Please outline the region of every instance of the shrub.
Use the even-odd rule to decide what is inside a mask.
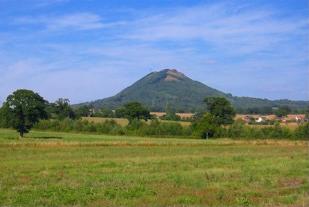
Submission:
[[[188,127],[183,127],[177,123],[164,123],[157,120],[153,120],[148,124],[142,121],[136,119],[132,120],[128,126],[122,127],[113,120],[108,120],[102,123],[94,123],[84,120],[79,120],[66,119],[62,120],[43,120],[36,124],[35,127],[36,129],[43,130],[62,131],[67,132],[71,131],[76,132],[86,132],[106,134],[121,135],[125,135],[152,136],[189,136],[192,134],[192,130]]]
[[[222,134],[222,130],[219,124],[217,124],[215,117],[208,113],[201,118],[201,119],[197,121],[193,124],[194,135],[202,138],[215,137],[219,137],[219,134]]]
[[[136,135],[143,136],[189,136],[192,134],[178,123],[172,123],[160,122],[157,120],[152,120],[150,124],[144,124],[139,127],[136,131]]]
[[[203,118],[198,121],[194,122],[192,126],[188,127],[184,127],[178,123],[160,122],[158,119],[152,120],[148,123],[138,120],[132,120],[128,126],[122,127],[113,120],[107,120],[101,123],[95,123],[84,120],[74,120],[70,119],[58,120],[42,120],[34,126],[34,129],[70,132],[78,132],[107,134],[118,135],[150,136],[167,137],[173,137],[177,136],[184,137],[199,137],[203,138],[210,137],[226,137],[238,139],[244,138],[248,139],[253,138],[264,139],[262,138],[285,139],[309,139],[309,123],[305,123],[301,125],[294,130],[275,124],[274,126],[264,127],[259,127],[250,125],[246,125],[240,121],[235,121],[232,125],[222,127],[215,123],[210,114],[206,114]]]
[[[304,139],[302,138],[307,139],[309,139],[309,122],[307,122],[303,124],[298,127],[295,131],[295,138],[299,138]]]
[[[235,138],[240,137],[244,137],[245,135],[245,125],[240,121],[236,121],[229,127],[228,127],[226,136],[228,137]]]

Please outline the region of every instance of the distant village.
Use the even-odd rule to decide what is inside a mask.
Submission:
[[[272,115],[244,114],[238,114],[235,116],[235,120],[240,120],[247,124],[252,124],[269,125],[273,124],[277,122],[284,124],[293,123],[300,124],[309,120],[306,120],[305,114],[289,114],[286,116],[279,117],[276,115]],[[176,113],[176,115],[180,117],[183,120],[189,120],[193,118],[195,114],[193,113]],[[151,112],[151,116],[152,115],[159,118],[163,117],[167,114],[164,112]]]
[[[261,124],[265,123],[265,124],[269,123],[270,124],[276,121],[282,123],[303,123],[305,120],[305,115],[303,114],[290,114],[288,115],[283,117],[279,117],[275,115],[238,115],[236,116],[236,120],[239,119],[244,121],[245,123],[250,124],[256,123],[257,124]]]

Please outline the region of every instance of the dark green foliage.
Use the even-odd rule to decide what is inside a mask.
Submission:
[[[123,134],[123,128],[114,121],[112,120],[108,120],[102,123],[94,123],[82,120],[74,120],[66,118],[67,119],[61,120],[42,120],[38,123],[35,126],[36,129],[43,130],[61,131],[66,132],[88,132],[93,133],[112,134],[116,134],[120,135]]]
[[[202,106],[203,97],[210,96],[225,95],[223,93],[211,88],[199,82],[191,80],[191,79],[176,71],[170,70],[163,70],[163,71],[151,73],[124,90],[115,96],[105,99],[92,102],[96,108],[105,107],[114,109],[128,102],[137,101],[145,105],[153,111],[165,111],[167,104],[170,104],[177,112],[182,111],[186,112],[189,111],[194,111]],[[175,79],[168,80],[167,77],[171,77]]]
[[[233,124],[228,127],[229,128],[224,129],[225,133],[224,135],[222,134],[221,136],[239,139],[242,138],[252,139],[253,138],[266,139],[270,138],[277,139],[308,139],[309,137],[309,124],[307,123],[300,125],[294,130],[291,129],[287,127],[283,127],[278,124],[273,125],[275,126],[267,127],[257,127],[245,125],[245,124],[239,121],[235,121]]]
[[[220,130],[220,126],[217,121],[215,117],[211,114],[210,113],[206,113],[202,118],[194,123],[193,126],[194,135],[195,135],[202,138],[216,137],[217,136],[218,138],[218,134]]]
[[[178,121],[181,120],[181,117],[177,115],[175,110],[174,110],[168,103],[165,111],[167,113],[159,119],[166,120]]]
[[[112,120],[101,123],[95,123],[79,120],[65,119],[63,120],[42,120],[34,126],[35,128],[41,130],[47,130],[69,132],[81,132],[106,134],[119,135],[146,136],[156,136],[161,137],[172,136],[191,136],[192,132],[190,127],[183,127],[177,123],[163,123],[153,119],[150,123],[146,123],[143,121],[137,119],[133,119],[129,125],[125,127],[122,127]]]
[[[82,106],[81,106],[75,109],[74,112],[76,117],[88,117],[93,115],[92,107],[89,105],[84,105]]]
[[[303,124],[298,127],[295,131],[295,137],[298,138],[305,138],[309,139],[309,122],[307,122]]]
[[[3,107],[0,107],[0,128],[8,128],[10,127],[8,121],[9,121],[5,114],[6,113],[4,109],[4,105]]]
[[[169,113],[161,117],[159,118],[163,120],[180,121],[181,119],[181,117],[179,116],[174,112],[175,113]]]
[[[128,126],[124,127],[121,126],[112,120],[108,120],[102,123],[95,123],[87,121],[67,119],[61,120],[40,120],[34,127],[34,129],[70,132],[95,133],[102,134],[121,135],[144,136],[169,137],[194,137],[207,138],[207,132],[209,137],[222,137],[240,139],[250,139],[254,138],[261,139],[267,139],[271,138],[278,139],[309,139],[309,123],[304,123],[294,130],[278,125],[263,127],[259,127],[246,125],[240,121],[235,121],[233,124],[226,127],[221,127],[215,123],[212,116],[208,113],[198,122],[194,122],[192,126],[184,127],[177,123],[167,123],[156,120],[151,120],[150,123],[135,119]]]
[[[291,111],[290,107],[286,106],[281,106],[279,107],[277,108],[279,109],[274,110],[275,115],[279,117],[283,117],[288,115]]]
[[[260,112],[267,114],[272,107],[275,107],[287,105],[292,109],[304,109],[309,105],[309,101],[300,101],[280,100],[272,101],[267,99],[263,99],[247,97],[237,97],[217,90],[197,81],[193,80],[181,73],[175,70],[166,69],[158,72],[153,72],[144,77],[133,84],[116,95],[112,97],[91,102],[96,109],[103,107],[111,109],[115,109],[128,102],[137,101],[148,107],[152,111],[165,111],[167,104],[171,106],[177,112],[195,112],[204,109],[203,104],[203,99],[206,97],[216,96],[227,98],[235,108],[244,113],[248,108],[255,109]]]
[[[305,121],[309,122],[309,106],[305,111]]]
[[[125,117],[125,111],[124,107],[119,107],[121,108],[117,108],[115,111],[115,116],[116,118],[120,118]]]
[[[142,119],[146,121],[151,118],[150,113],[151,112],[140,103],[138,102],[131,102],[124,105],[124,106],[116,111],[117,116],[127,118],[129,121],[130,122],[135,119]]]
[[[177,123],[164,123],[154,119],[155,120],[151,120],[150,124],[143,123],[139,125],[135,124],[135,128],[132,132],[132,128],[129,128],[129,129],[128,133],[132,135],[145,136],[156,136],[160,137],[173,136],[171,137],[178,136],[182,136],[180,137],[187,136],[192,136],[192,134],[191,127],[184,127]]]
[[[44,119],[48,117],[46,110],[47,101],[45,101],[39,94],[32,92],[34,91],[23,89],[19,89],[21,90],[17,90],[7,97],[6,101],[3,106],[1,110],[1,114],[4,118],[4,124],[15,129],[20,133],[20,137],[23,137],[23,133],[28,133],[35,123],[37,123],[40,119]]]
[[[214,117],[214,121],[218,123],[217,124],[221,125],[223,124],[224,125],[233,123],[235,115],[235,111],[228,100],[226,98],[222,97],[209,97],[204,100],[207,106],[207,109],[212,116]]]
[[[104,117],[111,118],[115,117],[115,116],[114,112],[110,109],[103,107],[99,110],[98,114],[100,117]]]
[[[70,118],[73,119],[77,116],[76,115],[73,110],[74,109],[70,106],[70,102],[68,99],[60,98],[55,102],[50,105],[52,116],[52,117],[56,118],[60,120],[62,120],[66,118]]]
[[[134,119],[132,119],[129,123],[126,128],[127,130],[134,131],[138,130],[142,127],[145,127],[143,126],[147,124],[145,123],[140,120],[136,118]]]
[[[242,121],[236,120],[238,121],[236,121],[231,125],[229,127],[226,132],[226,137],[236,138],[240,137],[244,137],[246,132],[245,131],[245,126]]]
[[[273,114],[273,108],[269,106],[266,106],[262,107],[257,107],[249,108],[244,110],[238,109],[236,111],[241,114],[257,114],[268,115]]]

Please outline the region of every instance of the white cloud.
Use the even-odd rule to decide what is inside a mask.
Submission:
[[[97,15],[89,13],[77,13],[75,14],[74,14],[63,16],[59,18],[50,20],[51,21],[47,21],[47,29],[50,30],[75,29],[80,30],[84,30],[99,29],[104,27],[103,23],[101,22],[101,18]]]
[[[19,18],[15,20],[15,23],[20,24],[25,24],[40,25],[50,32],[51,31],[60,31],[64,30],[68,31],[73,30],[89,30],[100,29],[106,26],[103,24],[100,16],[92,13],[83,12],[85,13],[75,13],[66,15],[58,16],[52,16],[46,17],[48,16],[34,17],[25,17]]]
[[[36,7],[44,7],[58,4],[67,3],[71,0],[28,0],[30,4],[32,4]]]
[[[4,48],[0,49],[0,63],[7,58],[4,64],[0,66],[0,71],[3,75],[0,81],[0,95],[3,96],[14,89],[24,87],[36,90],[49,99],[53,100],[58,97],[66,97],[71,99],[73,103],[101,98],[112,95],[152,70],[158,70],[164,68],[177,68],[192,78],[224,91],[231,92],[236,95],[246,95],[270,98],[285,98],[308,99],[308,93],[304,93],[304,81],[309,82],[307,74],[308,66],[309,40],[304,37],[309,34],[308,27],[308,19],[295,15],[279,18],[280,11],[270,8],[262,8],[244,7],[225,3],[186,8],[179,8],[167,10],[143,11],[148,15],[142,16],[143,12],[127,19],[118,18],[114,21],[106,23],[104,15],[92,12],[74,13],[57,16],[53,15],[42,15],[17,19],[15,25],[27,27],[35,25],[39,27],[30,27],[27,33],[14,33],[11,42],[14,50]],[[78,41],[54,36],[58,32],[66,37],[76,30],[84,31],[82,41],[77,34]],[[258,87],[259,83],[269,84],[265,87]],[[289,89],[283,86],[289,84]],[[265,89],[273,87],[272,91]]]
[[[232,6],[229,4],[216,4],[212,6],[205,6],[177,9],[158,15],[150,16],[138,21],[134,22],[133,27],[128,33],[123,35],[124,38],[128,38],[145,41],[160,41],[164,40],[173,41],[180,41],[201,40],[209,44],[216,49],[221,49],[232,54],[243,54],[264,51],[284,42],[291,35],[309,35],[309,31],[303,28],[308,28],[309,24],[309,20],[290,17],[279,18],[277,12],[271,9],[248,8],[239,6]]]

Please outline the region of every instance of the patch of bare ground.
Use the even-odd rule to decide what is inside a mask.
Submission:
[[[290,179],[292,178],[288,179],[283,179],[279,180],[279,186],[283,188],[297,188],[303,185],[306,182],[303,179],[297,178]]]

